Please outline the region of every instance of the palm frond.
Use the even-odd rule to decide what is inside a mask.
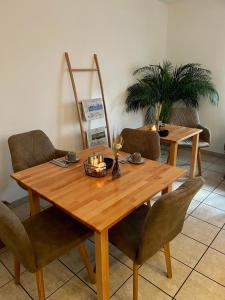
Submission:
[[[147,108],[146,115],[146,121],[149,119],[151,107],[155,107],[155,103],[162,103],[163,107],[161,115],[165,120],[173,104],[178,101],[183,101],[185,105],[198,108],[200,99],[203,98],[208,98],[213,105],[217,104],[219,100],[219,95],[212,81],[212,75],[209,70],[202,68],[201,64],[191,63],[173,67],[172,63],[168,61],[165,61],[161,64],[156,65],[152,64],[138,69],[133,74],[142,77],[133,85],[129,87],[127,91],[128,93],[126,101],[127,111],[135,111]]]

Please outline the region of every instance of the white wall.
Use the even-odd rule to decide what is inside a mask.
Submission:
[[[133,80],[132,73],[135,68],[150,63],[159,63],[166,55],[167,6],[156,0],[63,0],[19,0],[1,1],[0,16],[0,35],[1,39],[0,54],[0,118],[1,122],[0,133],[0,199],[11,201],[21,197],[25,194],[9,177],[12,172],[7,142],[7,138],[13,134],[39,128],[45,131],[57,147],[66,149],[79,150],[81,146],[81,141],[71,86],[66,68],[64,57],[64,51],[69,51],[74,67],[90,67],[93,61],[91,56],[95,51],[99,56],[104,83],[110,124],[111,128],[119,129],[126,126],[135,127],[140,125],[142,121],[142,114],[124,114],[125,89]],[[99,95],[94,79],[82,74],[79,78],[80,98],[95,97]]]
[[[201,122],[209,127],[212,132],[212,145],[209,150],[222,153],[225,141],[225,53],[225,0],[176,0],[169,5],[168,41],[168,46],[167,57],[173,62],[178,64],[192,62],[202,63],[204,67],[210,69],[213,73],[213,80],[220,94],[220,102],[217,108],[205,102],[201,102],[200,113]]]

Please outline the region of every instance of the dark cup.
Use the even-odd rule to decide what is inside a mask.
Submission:
[[[141,153],[137,152],[136,152],[132,154],[131,153],[131,158],[133,162],[137,163],[141,162],[141,157],[142,159]]]
[[[74,162],[72,161],[76,161],[76,153],[74,152],[68,152],[66,156],[66,160],[69,161]]]

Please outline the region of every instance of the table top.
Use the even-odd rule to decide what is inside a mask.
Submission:
[[[186,170],[146,159],[144,163],[140,165],[128,164],[120,164],[122,175],[120,178],[112,180],[111,169],[106,177],[98,178],[90,177],[85,175],[83,165],[83,161],[87,158],[89,153],[93,151],[104,154],[105,157],[112,157],[112,150],[104,145],[85,150],[80,153],[80,162],[73,164],[68,168],[61,168],[48,162],[10,175],[18,182],[21,183],[67,213],[92,229],[100,232],[108,229],[130,213],[153,196],[164,189],[185,174]],[[128,154],[121,151],[121,156],[125,156]]]
[[[202,132],[202,129],[195,128],[191,128],[175,125],[169,124],[165,124],[165,129],[169,130],[169,135],[166,137],[160,137],[160,140],[168,143],[173,142],[179,142],[186,139],[191,137]],[[151,126],[152,125],[147,125],[138,129],[142,130],[150,130]]]

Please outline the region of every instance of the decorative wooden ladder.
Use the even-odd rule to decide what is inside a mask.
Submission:
[[[76,68],[72,68],[71,65],[69,55],[66,51],[65,56],[68,68],[71,81],[77,110],[79,119],[79,123],[81,132],[83,148],[84,149],[88,148],[87,141],[87,139],[83,124],[82,118],[81,103],[79,100],[77,90],[73,73],[78,72],[97,72],[101,93],[104,110],[105,120],[106,127],[107,133],[108,146],[111,147],[111,143],[110,136],[109,126],[106,108],[104,92],[102,79],[99,64],[97,54],[94,54],[94,56],[95,68],[80,68],[82,69]]]

